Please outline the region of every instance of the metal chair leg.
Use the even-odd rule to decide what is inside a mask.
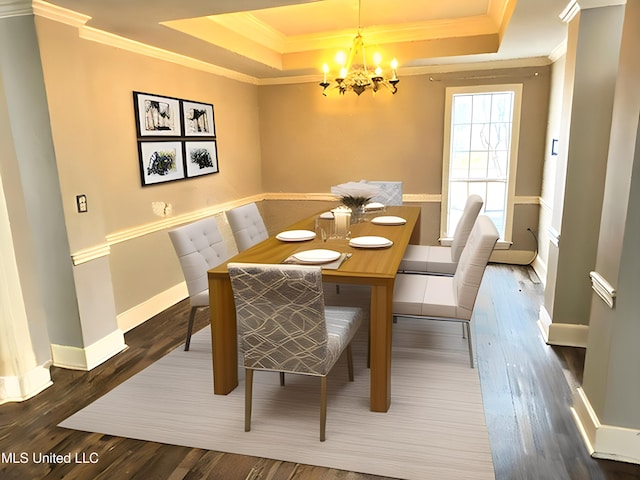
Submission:
[[[251,427],[252,401],[253,369],[245,369],[246,374],[245,377],[245,432],[250,431]]]
[[[348,370],[349,377],[349,381],[354,381],[354,380],[353,357],[351,343],[346,347],[347,354]]]
[[[471,368],[475,368],[474,363],[472,342],[471,329],[470,323],[469,323],[462,324],[467,336],[469,353],[470,363]]]
[[[190,341],[192,333],[194,322],[196,312],[198,308],[199,307],[191,307],[186,338],[185,345],[185,351],[188,351],[190,346]]]
[[[322,375],[321,380],[321,397],[320,420],[320,440],[321,442],[325,441],[326,420],[327,400],[327,377]]]

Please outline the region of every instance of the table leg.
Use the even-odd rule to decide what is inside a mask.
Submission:
[[[217,278],[209,278],[209,285],[211,334],[212,338],[212,350],[214,394],[227,394],[234,390],[238,383],[237,358],[237,338],[235,308],[231,286],[229,279]]]
[[[391,356],[392,334],[392,316],[393,280],[388,280],[383,284],[371,286],[370,324],[370,381],[370,410],[377,412],[387,412],[390,406],[391,390]]]

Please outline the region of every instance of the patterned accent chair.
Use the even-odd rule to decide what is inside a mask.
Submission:
[[[353,381],[353,366],[351,348],[351,341],[361,324],[364,315],[362,309],[354,307],[325,306],[321,270],[319,266],[247,264],[231,262],[228,267],[234,297],[242,361],[246,372],[245,393],[245,431],[250,431],[251,425],[253,370],[279,371],[282,385],[285,372],[321,377],[320,441],[325,441],[326,417],[327,375],[345,349],[347,353],[349,380]]]
[[[379,202],[386,206],[399,206],[403,205],[403,181],[367,181],[367,183],[378,186],[380,189],[379,193],[374,196],[371,200],[373,202]]]
[[[470,323],[476,299],[486,267],[499,235],[495,226],[488,216],[481,215],[477,219],[461,256],[455,276],[443,276],[398,274],[396,279],[393,300],[393,319],[400,317],[459,322],[463,324],[463,334],[467,336],[471,368],[474,368],[473,350]]]
[[[454,233],[451,246],[408,245],[400,265],[399,270],[406,273],[419,273],[428,274],[453,275],[456,271],[458,263],[471,231],[483,205],[483,199],[477,195],[470,195],[467,200],[462,215]]]
[[[226,211],[226,215],[234,237],[239,252],[240,252],[268,238],[268,231],[255,202]]]
[[[216,221],[212,216],[175,229],[168,232],[170,238],[178,257],[182,271],[186,281],[191,308],[185,344],[185,351],[189,350],[190,342],[195,316],[198,308],[209,308],[209,299],[207,271],[227,260],[230,256],[226,245],[218,228]]]

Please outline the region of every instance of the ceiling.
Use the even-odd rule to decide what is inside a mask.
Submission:
[[[567,27],[558,17],[567,5],[567,0],[408,0],[401,1],[375,0],[92,0],[47,0],[51,4],[87,16],[85,27],[106,32],[252,77],[263,83],[320,75],[323,62],[333,67],[336,50],[348,51],[352,41],[360,28],[369,55],[378,50],[383,56],[383,66],[394,57],[398,60],[400,75],[431,68],[479,62],[493,62],[497,65],[520,65],[549,63],[549,57],[563,47]]]

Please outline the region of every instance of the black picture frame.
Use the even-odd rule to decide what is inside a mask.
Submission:
[[[215,139],[204,139],[196,141],[188,141],[184,142],[185,150],[184,158],[185,162],[185,169],[186,177],[190,178],[219,172],[217,153],[217,143]]]
[[[215,128],[214,108],[212,104],[205,103],[186,100],[182,100],[182,121],[184,129],[184,137],[216,137]]]
[[[558,154],[558,139],[554,139],[552,140],[551,155],[553,156],[557,156]]]
[[[182,119],[181,100],[176,98],[134,91],[133,94],[137,134],[138,137],[178,137],[182,136]]]
[[[138,141],[138,149],[140,168],[141,182],[143,186],[180,180],[185,178],[184,148],[182,142],[178,140],[166,140],[164,141]]]
[[[143,187],[219,173],[217,142],[213,104],[142,92],[133,91],[133,99],[136,125],[138,153],[141,183]]]

